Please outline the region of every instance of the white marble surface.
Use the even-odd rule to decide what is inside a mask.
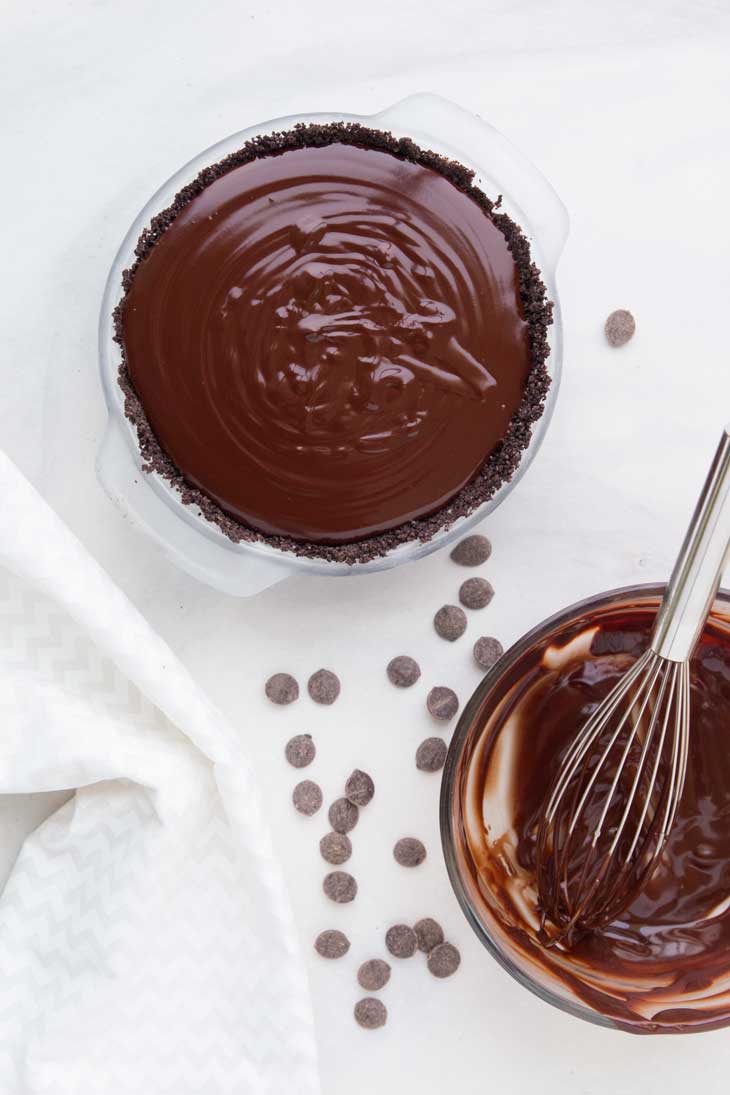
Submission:
[[[429,683],[451,683],[465,699],[478,680],[465,639],[447,648],[430,631],[432,610],[454,597],[461,573],[441,554],[397,572],[355,580],[293,579],[246,602],[225,598],[177,572],[117,514],[96,484],[92,463],[105,418],[96,372],[95,326],[102,284],[119,240],[151,189],[203,146],[258,119],[307,110],[373,111],[416,89],[443,93],[491,120],[536,160],[569,207],[573,228],[559,273],[567,342],[563,389],[545,446],[519,489],[487,523],[495,552],[487,570],[498,596],[467,634],[496,633],[507,643],[550,611],[603,587],[664,577],[730,404],[730,363],[727,346],[730,161],[730,12],[725,4],[614,0],[608,4],[458,0],[439,11],[413,0],[354,8],[318,0],[306,3],[77,2],[33,4],[4,0],[2,49],[4,261],[0,273],[1,371],[0,442],[241,728],[259,768],[305,944],[324,926],[342,926],[354,941],[349,957],[334,965],[310,958],[311,981],[326,1094],[410,1091],[435,1095],[447,1088],[519,1095],[534,1083],[547,1092],[636,1095],[640,1092],[726,1091],[730,1031],[691,1038],[635,1039],[582,1025],[533,999],[496,966],[472,936],[449,890],[437,840],[437,780],[415,772],[412,752],[431,727],[421,705]],[[355,763],[373,772],[379,792],[353,836],[360,895],[353,907],[332,909],[320,895],[317,843],[326,821],[294,818],[287,799],[295,778],[280,755],[290,732],[313,732],[320,750],[313,774],[331,797]],[[384,995],[392,1017],[385,1031],[365,1035],[350,1020],[358,961],[380,952],[384,927],[425,914],[437,915],[465,957],[458,977],[436,984],[416,960],[398,966]],[[273,670],[288,668],[302,679],[321,664],[339,670],[344,694],[332,710],[317,709],[305,698],[289,710],[273,711],[261,698],[261,682]],[[49,803],[0,800],[4,864]],[[606,348],[600,331],[605,314],[622,305],[635,311],[639,332],[631,345],[617,353]],[[408,650],[423,662],[424,680],[410,693],[397,693],[382,680],[387,659]],[[427,864],[411,875],[394,865],[389,847],[404,832],[421,836],[430,848]]]

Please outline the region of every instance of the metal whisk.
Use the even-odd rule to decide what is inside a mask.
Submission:
[[[545,921],[555,926],[549,942],[569,939],[575,931],[593,930],[612,921],[632,900],[651,877],[665,847],[682,793],[687,767],[690,726],[689,661],[714,601],[730,547],[730,426],[724,431],[663,599],[648,648],[594,710],[565,753],[549,791],[537,832],[536,869],[539,900]]]

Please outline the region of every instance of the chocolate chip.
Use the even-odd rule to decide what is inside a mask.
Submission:
[[[319,845],[321,854],[324,860],[333,865],[340,865],[348,860],[352,853],[352,845],[350,840],[346,835],[335,832],[331,832],[322,837]]]
[[[434,616],[434,627],[438,635],[445,640],[453,642],[464,634],[467,626],[467,619],[463,609],[453,605],[443,605]]]
[[[414,930],[417,937],[419,950],[427,954],[431,952],[438,946],[444,942],[444,935],[443,930],[439,924],[433,918],[425,918],[418,921],[414,926]]]
[[[288,762],[295,768],[302,768],[307,766],[313,761],[316,754],[316,749],[310,734],[300,734],[290,739],[285,748],[285,755]]]
[[[433,717],[443,721],[447,721],[455,715],[459,706],[458,698],[453,690],[447,687],[441,686],[436,686],[429,691],[426,702],[428,711]]]
[[[606,320],[604,329],[607,340],[612,347],[617,348],[624,345],[633,337],[636,327],[635,320],[632,314],[623,308],[611,313]]]
[[[345,796],[350,802],[359,807],[367,806],[374,796],[375,787],[372,779],[368,774],[361,770],[355,769],[347,780],[345,786]]]
[[[326,930],[319,934],[316,939],[314,945],[316,950],[322,957],[330,959],[336,959],[344,956],[350,950],[350,943],[345,934],[337,930]]]
[[[359,817],[359,810],[357,806],[345,798],[341,798],[333,802],[328,811],[328,818],[333,830],[337,833],[343,834],[351,831],[357,824]]]
[[[354,900],[357,893],[357,883],[353,876],[346,872],[340,871],[334,871],[325,876],[323,883],[323,889],[326,896],[336,903],[348,903]]]
[[[481,668],[488,670],[500,659],[504,652],[503,646],[496,638],[490,637],[480,637],[474,645],[473,650],[474,659]]]
[[[387,949],[394,957],[403,958],[408,958],[414,955],[417,948],[417,938],[413,929],[405,924],[397,924],[388,929],[385,939]]]
[[[461,604],[472,610],[486,607],[494,597],[494,591],[490,582],[480,577],[472,577],[463,582],[459,590],[459,597]]]
[[[491,554],[491,544],[486,536],[476,534],[467,537],[453,548],[450,558],[459,565],[470,566],[478,566],[487,561]]]
[[[406,655],[401,655],[392,659],[387,667],[387,675],[392,684],[401,688],[405,688],[410,687],[417,682],[421,675],[420,665],[411,657]]]
[[[358,982],[363,989],[369,992],[377,991],[384,987],[389,981],[391,973],[391,968],[388,963],[380,959],[372,959],[363,963],[358,970],[357,977]]]
[[[405,867],[415,867],[421,864],[426,858],[426,849],[422,842],[416,838],[406,837],[397,841],[393,850],[393,854],[396,862]]]
[[[416,767],[420,770],[426,772],[437,772],[444,766],[447,754],[447,746],[441,738],[431,737],[424,740],[419,746],[416,752]]]
[[[286,705],[291,703],[297,699],[299,695],[299,687],[295,678],[289,674],[285,673],[276,673],[268,679],[265,685],[265,693],[268,699],[273,703],[279,705]]]
[[[323,796],[320,788],[317,784],[310,780],[304,780],[297,784],[292,793],[292,800],[295,808],[301,813],[306,816],[311,816],[319,810],[323,801]]]
[[[316,702],[323,705],[330,705],[334,703],[340,694],[340,682],[335,673],[325,669],[319,669],[308,680],[308,691],[311,698]]]
[[[429,953],[427,963],[429,971],[436,977],[445,978],[456,972],[462,960],[458,949],[447,941],[438,945]]]
[[[354,1009],[354,1015],[357,1022],[360,1026],[366,1029],[376,1029],[384,1026],[387,1020],[387,1010],[384,1004],[378,998],[368,997],[357,1002]]]

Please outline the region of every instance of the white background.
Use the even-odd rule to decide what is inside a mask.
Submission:
[[[257,763],[307,954],[319,929],[342,926],[354,943],[346,960],[328,965],[311,953],[310,970],[325,1093],[521,1093],[536,1085],[550,1094],[726,1091],[730,1031],[690,1038],[639,1039],[591,1028],[534,1000],[495,965],[472,936],[451,894],[440,857],[437,830],[438,778],[415,772],[414,747],[433,729],[422,703],[430,684],[452,684],[465,700],[479,678],[469,656],[470,641],[485,632],[509,642],[552,610],[605,587],[665,577],[730,403],[728,324],[730,288],[730,10],[726,3],[454,0],[442,8],[415,0],[254,3],[179,0],[40,3],[3,0],[0,44],[3,252],[0,274],[0,442],[179,654],[243,734]],[[248,601],[227,599],[177,572],[126,524],[95,483],[93,460],[104,422],[95,344],[97,312],[104,279],[119,241],[150,192],[203,146],[261,119],[313,110],[372,112],[418,89],[438,92],[483,115],[526,151],[553,183],[570,211],[572,230],[559,273],[567,346],[563,387],[544,448],[518,490],[487,523],[495,554],[485,570],[498,592],[490,609],[471,617],[467,637],[450,647],[433,636],[430,617],[465,575],[443,553],[396,572],[355,580],[293,579]],[[360,894],[352,907],[333,908],[321,895],[317,842],[327,820],[295,817],[287,799],[295,779],[281,752],[292,732],[312,732],[320,751],[312,773],[331,799],[355,764],[372,771],[378,792],[352,837]],[[351,1020],[359,961],[383,953],[382,936],[389,923],[431,914],[441,920],[465,959],[457,977],[439,984],[418,958],[398,965],[384,994],[391,1020],[381,1032],[362,1033]],[[273,710],[262,698],[262,683],[273,670],[290,669],[302,681],[321,664],[336,669],[344,682],[341,700],[325,711],[305,697],[288,710]],[[10,862],[22,834],[50,805],[5,799],[0,805],[4,865]],[[602,320],[616,306],[634,310],[639,332],[628,348],[611,352],[602,339]],[[424,666],[423,680],[410,692],[395,692],[384,679],[384,664],[398,652],[412,652]],[[426,841],[430,858],[414,873],[396,867],[389,852],[394,839],[410,833]]]

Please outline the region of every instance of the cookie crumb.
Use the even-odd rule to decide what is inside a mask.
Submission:
[[[635,319],[630,311],[623,309],[618,309],[611,313],[605,321],[604,329],[606,338],[610,345],[615,348],[623,346],[633,337],[636,327]]]

